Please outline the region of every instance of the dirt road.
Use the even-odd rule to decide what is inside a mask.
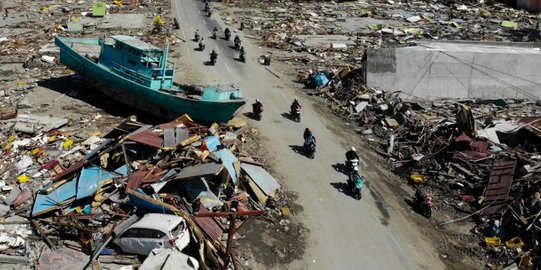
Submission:
[[[344,153],[352,143],[346,139],[348,135],[340,130],[341,124],[321,113],[323,105],[302,95],[296,95],[289,78],[281,74],[275,62],[268,68],[281,78],[278,78],[257,62],[257,57],[264,53],[240,33],[243,44],[247,49],[247,64],[234,60],[238,55],[231,47],[232,41],[209,39],[210,32],[218,22],[202,13],[204,2],[191,0],[175,0],[173,8],[182,28],[178,34],[187,41],[179,46],[173,55],[179,55],[177,65],[181,66],[180,76],[183,81],[216,82],[232,82],[239,85],[250,102],[259,97],[266,106],[262,121],[249,120],[250,124],[258,128],[263,136],[263,145],[270,153],[273,168],[284,185],[298,194],[297,203],[305,209],[295,217],[302,219],[309,231],[303,258],[286,265],[273,265],[271,269],[444,269],[445,267],[431,245],[403,215],[403,199],[393,195],[383,182],[382,173],[372,161],[363,158],[361,169],[364,173],[367,183],[362,201],[358,201],[342,192],[345,175],[335,170],[333,166],[344,161]],[[318,142],[316,156],[313,161],[294,151],[303,145],[302,134],[305,126],[313,130]],[[298,98],[303,107],[301,124],[294,122],[284,117],[293,98]],[[197,28],[205,39],[207,48],[205,52],[196,51],[197,43],[191,40]],[[209,53],[215,47],[219,55],[216,67],[203,64],[209,59]],[[258,264],[256,269],[269,269],[268,265]],[[251,106],[246,106],[240,115],[251,110]],[[224,28],[219,26],[221,34]]]

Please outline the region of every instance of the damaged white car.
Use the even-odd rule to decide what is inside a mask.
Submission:
[[[181,217],[173,215],[151,213],[146,215],[136,222],[128,226],[121,224],[120,228],[116,227],[121,231],[115,230],[117,236],[112,243],[120,248],[122,252],[126,253],[142,255],[149,255],[151,251],[157,248],[169,248],[176,247],[181,252],[190,242],[190,235],[185,220]]]

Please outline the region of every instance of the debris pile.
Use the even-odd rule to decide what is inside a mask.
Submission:
[[[227,124],[213,124],[209,127],[198,124],[185,115],[173,121],[154,126],[142,124],[134,119],[127,119],[103,136],[94,135],[87,138],[80,138],[60,128],[66,122],[37,123],[39,132],[15,129],[18,122],[5,122],[1,133],[0,190],[1,197],[0,212],[0,262],[43,267],[53,261],[64,261],[73,256],[80,258],[81,265],[113,263],[138,265],[137,256],[112,256],[121,253],[149,256],[143,264],[166,264],[162,257],[177,257],[183,269],[202,269],[222,267],[230,261],[239,264],[233,252],[233,238],[238,228],[235,224],[244,220],[249,216],[265,214],[268,219],[280,218],[283,211],[281,186],[265,169],[257,155],[256,130],[249,128],[243,120],[234,118]],[[163,243],[147,250],[146,238],[164,239]],[[32,228],[44,243],[32,236]],[[172,235],[177,238],[166,239],[164,235]],[[173,250],[152,250],[159,247]],[[130,246],[142,245],[134,250]]]
[[[337,82],[318,84],[318,75],[341,83],[340,74],[344,74],[343,69],[314,74],[307,80],[316,85],[315,94],[324,94],[335,113],[349,119],[356,124],[355,130],[369,141],[368,146],[388,160],[388,167],[412,184],[429,191],[435,198],[435,207],[439,211],[458,218],[454,220],[442,222],[440,226],[470,218],[477,223],[476,231],[490,255],[488,265],[496,268],[514,263],[522,267],[540,264],[541,216],[541,156],[539,152],[541,145],[541,107],[539,102],[513,99],[476,100],[442,100],[430,102],[403,101],[398,96],[399,92],[391,93],[363,86],[355,86],[347,90],[342,87],[336,87]]]
[[[403,46],[419,40],[474,40],[483,41],[518,42],[539,40],[538,25],[539,17],[522,10],[517,10],[495,1],[487,1],[476,3],[461,1],[430,2],[426,1],[406,2],[389,1],[370,2],[274,2],[270,5],[264,1],[227,1],[229,7],[236,6],[245,8],[235,13],[239,21],[265,46],[283,50],[277,58],[284,61],[315,65],[360,64],[367,48]],[[231,17],[225,17],[226,23],[240,23]]]

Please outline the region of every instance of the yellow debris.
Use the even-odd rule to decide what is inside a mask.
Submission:
[[[281,210],[282,216],[284,218],[291,218],[292,216],[292,214],[289,208],[287,207],[283,207],[279,210]]]
[[[501,239],[498,237],[485,237],[485,242],[488,247],[493,247],[502,245],[501,244]]]
[[[63,147],[66,148],[68,148],[73,145],[74,141],[73,143],[73,140],[69,139],[67,140],[63,143]]]
[[[418,173],[419,172],[414,172],[410,175],[410,179],[413,180],[411,181],[417,184],[422,183],[426,180],[426,178],[425,176]]]
[[[31,151],[31,155],[33,156],[37,155],[41,153],[41,148],[37,147],[39,148],[36,148]]]
[[[51,136],[48,140],[49,143],[56,141],[56,136],[52,135],[54,136]]]
[[[524,242],[517,236],[505,242],[505,245],[509,248],[519,248],[523,246]]]
[[[159,15],[155,18],[154,23],[154,25],[158,26],[162,26],[164,25],[164,21],[160,15]]]
[[[116,5],[122,5],[123,3],[123,1],[119,0],[115,0],[112,2]]]
[[[25,183],[29,181],[30,181],[30,177],[26,175],[21,175],[17,177],[18,182],[21,183]]]

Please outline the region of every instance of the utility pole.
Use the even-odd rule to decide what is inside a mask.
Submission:
[[[237,265],[239,263],[234,255],[233,246],[234,248],[234,236],[239,229],[253,216],[266,214],[268,212],[266,210],[246,211],[237,211],[238,201],[233,201],[231,205],[231,211],[225,212],[216,212],[198,213],[195,217],[226,217],[230,220],[228,231],[228,236],[226,248],[226,252],[223,259],[225,263],[224,264],[224,269],[227,270],[230,262],[233,261],[234,269],[238,270]],[[237,217],[240,216],[247,216],[247,219],[241,223],[238,227],[236,227]]]

